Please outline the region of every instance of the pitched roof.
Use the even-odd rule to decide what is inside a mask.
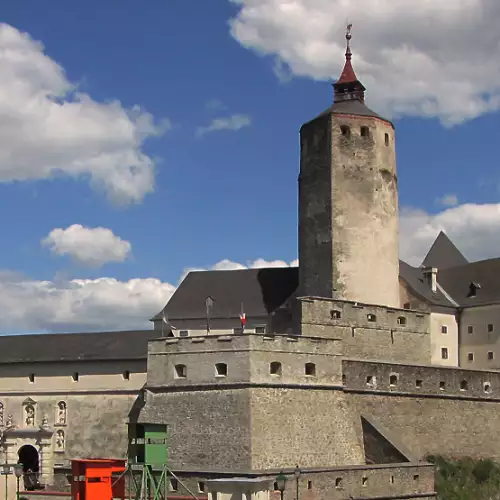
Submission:
[[[494,258],[470,263],[460,266],[449,268],[439,270],[437,278],[439,283],[454,300],[461,306],[466,307],[496,303],[500,302],[500,258]],[[475,296],[468,297],[471,284],[479,285],[475,292]]]
[[[266,316],[285,302],[294,292],[298,285],[298,266],[288,268],[270,268],[220,271],[196,271],[190,272],[173,295],[165,307],[154,319],[158,319],[162,317],[164,311],[169,320],[192,319],[206,318],[205,300],[208,296],[214,300],[211,318],[235,318],[240,314],[242,302],[247,316],[259,317]]]
[[[119,360],[123,359],[136,360],[147,359],[148,341],[159,336],[157,331],[149,330],[142,331],[129,331],[78,333],[14,335],[0,336],[0,364],[8,363],[75,361]]]
[[[446,307],[456,307],[439,289],[434,293],[427,283],[422,271],[422,269],[413,267],[400,259],[399,274],[400,278],[404,280],[409,286],[415,295],[428,302],[432,305]]]
[[[434,267],[440,269],[444,269],[464,265],[469,262],[442,230],[437,237],[423,261],[421,266],[430,267]]]

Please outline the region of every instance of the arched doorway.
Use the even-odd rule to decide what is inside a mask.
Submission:
[[[19,461],[17,462],[23,464],[23,475],[25,488],[28,492],[37,489],[39,468],[39,454],[35,447],[27,444],[21,447],[18,452]]]

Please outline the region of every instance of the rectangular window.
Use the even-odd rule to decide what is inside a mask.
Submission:
[[[178,492],[178,483],[177,479],[173,478],[171,478],[170,481],[170,491],[176,492],[177,490]]]
[[[189,335],[189,331],[187,330],[180,330],[179,332],[179,336],[182,337],[188,337]]]
[[[489,333],[493,332],[494,329],[493,324],[488,324],[487,329],[487,330]]]
[[[35,375],[34,373],[30,373],[29,376],[29,381],[30,383],[34,383],[35,381]]]
[[[473,326],[468,326],[468,334],[472,334],[473,332]]]
[[[446,325],[442,325],[441,328],[441,333],[443,334],[447,334],[448,332],[448,327]]]
[[[442,348],[441,349],[441,355],[442,359],[448,359],[448,348],[444,347]]]
[[[266,333],[266,327],[264,326],[259,326],[255,327],[255,333],[259,334],[263,334]]]
[[[201,481],[199,481],[198,484],[198,492],[200,493],[204,493],[205,491],[205,483]]]
[[[468,353],[467,358],[469,362],[475,361],[474,360],[474,354],[472,353]]]
[[[494,358],[494,353],[491,351],[489,351],[487,357],[488,355],[488,360],[493,360]]]

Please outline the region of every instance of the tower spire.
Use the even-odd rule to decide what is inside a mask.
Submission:
[[[335,102],[349,100],[359,100],[364,103],[364,94],[365,88],[358,79],[351,64],[352,54],[350,43],[352,36],[352,23],[348,23],[346,27],[346,43],[345,64],[342,72],[337,82],[333,85],[334,89],[334,98]]]

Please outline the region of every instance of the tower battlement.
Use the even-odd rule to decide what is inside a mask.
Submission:
[[[152,389],[164,387],[169,389],[186,388],[193,386],[208,386],[216,388],[247,385],[302,385],[306,386],[341,385],[341,342],[333,338],[275,335],[245,334],[243,335],[203,336],[183,338],[162,338],[149,342],[147,387]]]

